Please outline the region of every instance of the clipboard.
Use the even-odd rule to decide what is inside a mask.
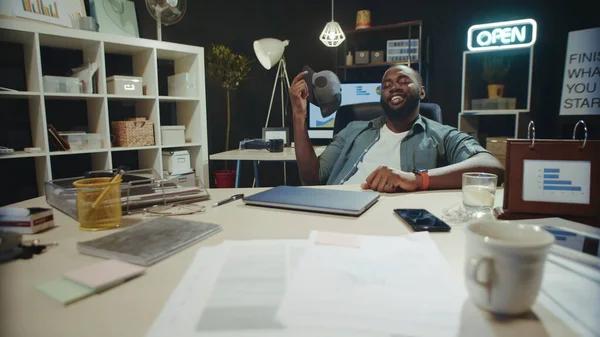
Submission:
[[[557,216],[600,227],[600,141],[587,140],[587,127],[583,121],[579,121],[575,126],[572,140],[535,140],[535,124],[531,121],[528,128],[528,139],[508,139],[506,158],[504,198],[502,210],[495,209],[496,218],[508,220],[547,217]],[[583,126],[585,139],[579,140],[574,137],[579,126]]]

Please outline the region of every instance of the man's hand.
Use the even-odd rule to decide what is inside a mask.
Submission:
[[[396,171],[392,170],[386,166],[381,166],[375,170],[367,177],[366,182],[361,185],[361,189],[371,189],[375,191],[382,192],[391,193],[399,191],[415,191],[420,189],[422,184],[421,177],[411,172]]]
[[[303,123],[306,118],[307,110],[306,112],[307,102],[307,98],[309,93],[307,84],[303,78],[307,74],[306,70],[297,75],[294,79],[290,87],[289,91],[294,121],[301,120]]]

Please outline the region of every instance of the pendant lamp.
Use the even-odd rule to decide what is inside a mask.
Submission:
[[[339,24],[334,19],[334,0],[332,0],[332,17],[331,22],[327,23],[324,29],[320,35],[320,40],[328,47],[338,47],[345,39],[345,35]]]

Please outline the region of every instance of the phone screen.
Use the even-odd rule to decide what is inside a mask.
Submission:
[[[395,209],[394,212],[408,223],[408,225],[415,231],[446,232],[450,231],[451,227],[441,220],[426,210],[424,209]]]
[[[548,226],[543,226],[544,229],[555,236],[555,244],[567,248],[590,255],[600,257],[600,238],[589,236],[563,228]]]

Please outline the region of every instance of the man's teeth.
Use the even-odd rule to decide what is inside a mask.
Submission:
[[[391,99],[392,102],[397,103],[403,98],[400,96],[393,96]]]

